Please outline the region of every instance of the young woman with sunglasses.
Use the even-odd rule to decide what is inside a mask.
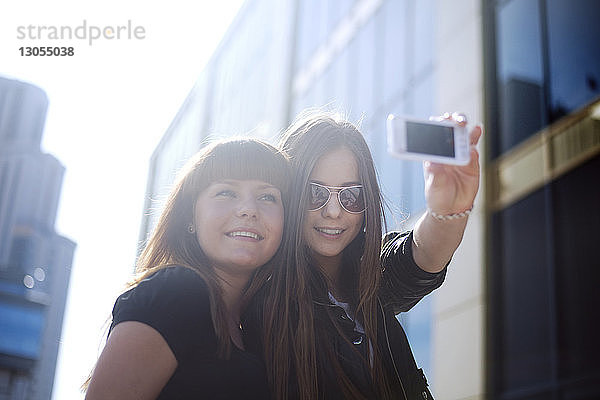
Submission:
[[[254,304],[243,317],[244,339],[248,348],[264,355],[274,398],[281,399],[398,399],[432,398],[422,372],[417,368],[405,334],[394,315],[412,307],[424,296],[442,284],[448,263],[461,240],[479,184],[478,154],[475,148],[482,131],[478,126],[470,134],[472,147],[470,164],[460,167],[425,163],[425,193],[428,209],[411,232],[392,232],[381,236],[384,219],[382,201],[371,154],[361,134],[354,125],[327,114],[300,116],[286,131],[280,147],[290,156],[293,174],[289,209],[286,216],[288,234],[284,237],[283,248],[284,264],[272,271],[263,291],[254,297]]]
[[[274,147],[252,139],[239,139],[212,144],[204,148],[188,165],[169,197],[155,229],[138,261],[138,279],[116,300],[108,340],[89,381],[86,399],[264,399],[270,397],[264,365],[259,357],[244,351],[240,329],[240,315],[244,290],[255,270],[269,261],[279,248],[283,230],[285,197],[289,178],[289,166],[286,157]]]

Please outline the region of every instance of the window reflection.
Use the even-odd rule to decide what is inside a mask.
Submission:
[[[0,332],[2,332],[0,343],[0,352],[7,355],[32,359],[37,359],[40,354],[40,349],[42,332],[44,325],[43,309],[33,305],[0,303]]]
[[[545,124],[543,87],[544,83],[540,11],[537,0],[522,0],[506,3],[497,13],[498,88],[500,107],[500,135],[496,150],[494,155],[504,152],[539,130]]]
[[[499,130],[500,134],[493,146],[492,151],[494,158],[518,144],[547,125],[587,104],[600,94],[600,23],[600,2],[593,0],[517,0],[498,3],[496,11],[497,78],[500,122]]]
[[[596,0],[555,0],[547,2],[549,48],[549,59],[551,76],[550,85],[551,100],[550,109],[550,119],[553,121],[579,108],[600,94],[600,23],[600,3]]]

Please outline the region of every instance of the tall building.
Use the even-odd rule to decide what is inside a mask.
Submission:
[[[58,160],[51,155],[42,153],[40,147],[48,103],[45,93],[35,86],[14,80],[0,78],[0,400],[47,400],[51,397],[65,305],[75,243],[56,233],[54,228],[64,169]]]
[[[595,334],[600,326],[594,310],[600,303],[600,294],[595,283],[600,281],[600,259],[595,252],[599,236],[596,227],[600,222],[600,188],[597,183],[600,172],[600,28],[597,22],[600,15],[600,2],[588,0],[527,0],[485,2],[484,15],[486,122],[490,134],[488,138],[487,236],[487,390],[499,398],[580,399],[600,398],[600,345]]]
[[[425,207],[421,164],[394,159],[386,153],[385,123],[388,112],[426,117],[448,111],[464,111],[472,122],[484,122],[485,134],[481,146],[483,172],[481,188],[462,244],[452,260],[445,284],[401,318],[419,364],[424,368],[436,399],[525,399],[592,398],[600,396],[600,343],[593,338],[599,324],[593,310],[600,302],[600,291],[594,290],[600,271],[600,263],[593,249],[600,217],[599,166],[600,79],[599,2],[591,0],[333,0],[247,0],[152,156],[141,240],[150,232],[177,169],[210,135],[248,133],[263,138],[274,138],[304,107],[326,107],[345,112],[352,121],[359,122],[373,153],[383,190],[391,206],[388,228],[408,228]]]

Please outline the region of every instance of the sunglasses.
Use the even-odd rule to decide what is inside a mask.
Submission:
[[[327,186],[311,182],[309,184],[309,198],[308,211],[315,211],[320,209],[327,205],[333,193],[336,193],[339,202],[342,208],[349,213],[357,214],[363,212],[366,208],[363,192],[363,185],[344,186],[344,187]]]

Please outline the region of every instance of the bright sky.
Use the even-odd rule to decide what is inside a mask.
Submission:
[[[228,0],[193,2],[178,0],[167,2],[130,0],[78,1],[57,0],[41,1],[24,0],[5,4],[0,15],[0,75],[33,83],[46,91],[50,102],[41,150],[56,156],[66,168],[56,228],[59,233],[77,242],[53,395],[54,400],[82,398],[79,387],[95,363],[106,333],[104,329],[115,299],[132,272],[143,208],[148,165],[150,156],[237,12],[244,0]],[[145,39],[96,40],[91,46],[84,40],[17,39],[18,26],[81,26],[85,19],[87,26],[114,27],[128,24],[143,27]],[[73,46],[76,54],[71,57],[23,57],[18,50],[20,46]]]

